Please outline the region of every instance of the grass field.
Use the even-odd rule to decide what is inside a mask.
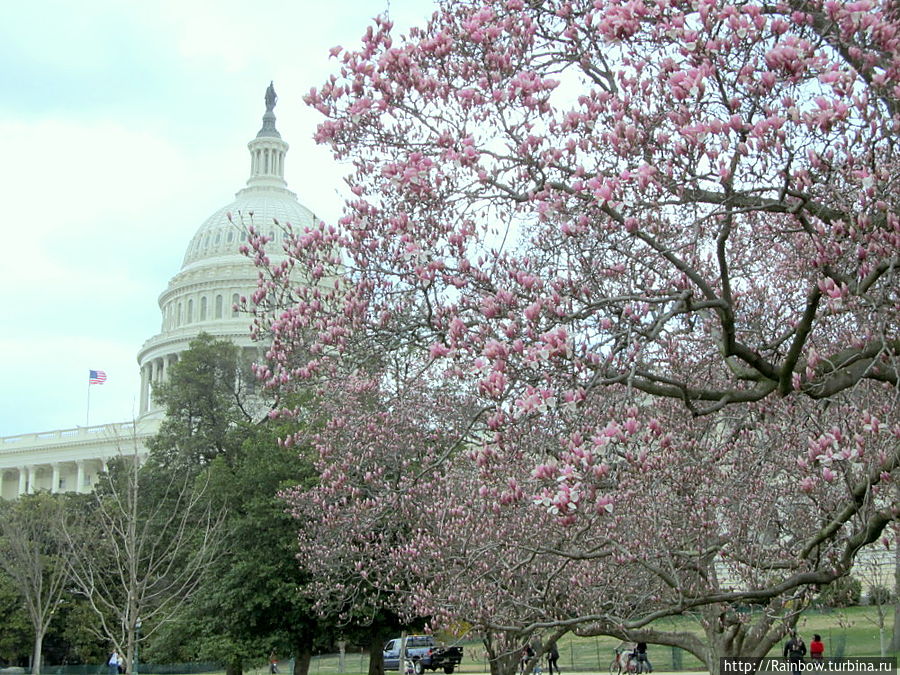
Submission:
[[[797,628],[807,644],[813,633],[821,633],[826,649],[826,656],[876,656],[880,654],[879,633],[875,607],[852,607],[839,610],[806,611]],[[615,648],[620,642],[611,638],[587,638],[570,637],[561,639],[559,646],[561,672],[607,672]],[[650,657],[657,671],[702,670],[700,662],[688,653],[670,648],[650,645]],[[463,641],[465,657],[459,672],[466,673],[484,673],[489,671],[480,641]],[[336,675],[340,672],[338,655],[321,655],[313,658],[310,668],[310,675]],[[345,675],[353,675],[367,672],[368,655],[358,652],[348,652],[345,658]],[[682,630],[694,630],[700,634],[699,626],[688,617],[679,617],[661,625]],[[889,641],[893,622],[892,608],[888,607],[889,613],[886,619],[886,633]],[[262,668],[251,675],[265,675],[266,671]]]

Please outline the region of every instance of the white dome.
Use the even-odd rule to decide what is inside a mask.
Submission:
[[[251,225],[273,239],[266,248],[270,257],[277,260],[282,249],[283,227],[289,224],[296,230],[312,224],[315,220],[313,213],[298,202],[294,193],[287,189],[283,176],[284,159],[288,146],[275,129],[274,96],[272,91],[272,100],[266,99],[267,109],[260,132],[248,145],[251,156],[251,172],[246,187],[238,192],[234,201],[216,211],[199,227],[187,248],[180,271],[173,277],[159,299],[162,320],[160,333],[145,342],[138,354],[142,377],[141,415],[158,414],[150,395],[152,384],[165,380],[168,369],[199,333],[204,332],[247,349],[257,349],[250,337],[251,317],[234,309],[241,298],[249,298],[257,288],[258,271],[251,258],[241,254],[239,249]]]
[[[238,193],[237,198],[211,215],[198,229],[188,246],[183,260],[182,271],[201,265],[214,264],[223,258],[242,257],[238,250],[241,241],[246,241],[247,228],[252,225],[259,231],[273,238],[270,254],[277,255],[282,239],[282,227],[288,223],[296,230],[312,224],[316,218],[311,211],[299,203],[291,192],[284,190],[257,188],[248,188]]]

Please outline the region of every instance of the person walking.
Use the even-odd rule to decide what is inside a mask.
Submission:
[[[548,669],[548,675],[554,675],[554,672],[559,675],[560,671],[558,666],[559,652],[555,640],[550,642],[547,649]]]
[[[531,660],[534,658],[535,653],[530,643],[526,643],[522,649],[520,657],[520,666],[519,671],[522,675],[525,673]]]
[[[114,648],[108,659],[108,671],[109,675],[119,675],[119,670],[122,660],[120,656]]]
[[[649,660],[647,652],[647,642],[638,642],[635,647],[634,654],[637,664],[637,671],[640,673],[644,672],[651,673],[653,672],[652,664]]]
[[[824,645],[819,634],[814,634],[809,646],[810,658],[814,660],[822,660],[824,652]]]
[[[795,631],[785,645],[783,652],[784,658],[790,662],[792,667],[791,669],[794,675],[799,675],[800,671],[800,664],[803,658],[806,654],[806,645]]]

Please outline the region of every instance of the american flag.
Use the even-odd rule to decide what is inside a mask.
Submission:
[[[101,370],[89,370],[89,384],[102,384],[106,381],[107,377],[105,372]]]

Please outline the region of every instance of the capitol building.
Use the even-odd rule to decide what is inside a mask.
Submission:
[[[249,144],[250,174],[245,187],[237,192],[235,200],[216,211],[198,228],[186,249],[182,265],[158,299],[161,316],[160,333],[147,339],[136,354],[140,371],[139,416],[133,421],[0,437],[0,497],[7,499],[38,491],[61,492],[89,492],[113,456],[145,454],[144,442],[157,432],[163,415],[152,399],[153,385],[166,380],[169,369],[196,336],[204,332],[255,353],[258,347],[250,340],[247,316],[232,309],[241,296],[249,297],[256,288],[257,271],[252,261],[239,253],[240,242],[247,239],[246,226],[250,221],[278,246],[282,234],[274,223],[287,223],[300,228],[316,221],[312,212],[299,203],[284,181],[284,164],[288,146],[275,127],[275,93],[271,84],[266,93],[266,108],[261,129]]]

